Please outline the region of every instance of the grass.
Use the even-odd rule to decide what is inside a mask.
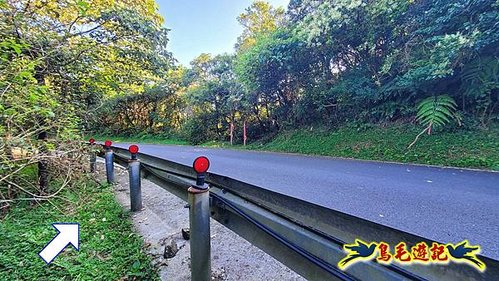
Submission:
[[[127,214],[117,202],[110,187],[101,187],[94,183],[84,182],[77,189],[65,190],[61,198],[36,204],[31,201],[19,201],[0,221],[0,280],[157,280],[158,276],[151,264],[151,259],[141,250],[143,242],[139,236],[133,232],[131,223]],[[80,252],[69,246],[48,266],[38,255],[43,248],[58,232],[50,225],[55,222],[78,222],[80,226]]]
[[[201,146],[237,149],[245,149],[280,152],[284,152],[370,160],[388,161],[469,168],[499,170],[499,126],[493,126],[487,130],[461,130],[436,132],[429,136],[424,134],[411,149],[407,148],[421,129],[411,125],[394,125],[383,127],[373,125],[360,129],[352,127],[345,127],[334,130],[295,130],[281,133],[271,141],[266,143],[255,142],[244,147],[240,145],[232,146],[226,142],[212,141],[201,144]],[[161,144],[189,144],[183,141],[173,141],[151,136],[143,138],[111,138],[109,139],[127,142],[154,143]]]
[[[298,130],[281,134],[269,143],[263,144],[253,143],[246,148],[250,149],[320,155],[370,160],[393,161],[397,162],[473,168],[499,170],[499,127],[488,130],[470,131],[461,130],[453,132],[438,132],[429,136],[425,134],[411,149],[407,149],[408,144],[412,142],[419,130],[411,126],[383,127],[372,127],[361,130],[354,128],[343,128],[333,131],[322,131]]]

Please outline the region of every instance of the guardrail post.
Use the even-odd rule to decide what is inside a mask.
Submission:
[[[139,149],[137,145],[132,145],[129,147],[129,151],[131,154],[131,158],[128,163],[129,179],[130,193],[131,211],[135,212],[136,211],[140,211],[142,208],[141,185],[140,170],[140,162],[137,158],[137,154]]]
[[[189,213],[190,225],[190,241],[191,263],[191,280],[202,281],[211,281],[211,255],[210,232],[210,216],[209,193],[209,188],[204,182],[205,178],[205,174],[209,167],[209,162],[208,158],[201,156],[194,160],[193,167],[197,174],[197,178],[196,185],[189,187],[188,192]]]
[[[111,148],[112,142],[106,139],[105,144],[105,161],[106,171],[107,183],[109,184],[113,184],[114,182],[114,167],[113,156],[113,152]]]
[[[90,139],[89,140],[89,146],[90,146],[89,150],[90,162],[90,172],[93,173],[96,171],[96,152],[94,147],[95,141],[96,140],[92,138]]]

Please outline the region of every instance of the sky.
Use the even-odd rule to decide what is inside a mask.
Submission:
[[[224,53],[232,53],[238,36],[242,33],[242,28],[237,21],[237,16],[244,12],[245,8],[249,7],[253,1],[249,0],[156,0],[159,6],[160,12],[165,20],[164,26],[172,30],[169,33],[169,51],[173,52],[174,56],[179,62],[185,66],[189,66],[190,61],[202,53],[210,53],[214,55]],[[282,6],[286,8],[290,0],[266,0],[275,7]]]

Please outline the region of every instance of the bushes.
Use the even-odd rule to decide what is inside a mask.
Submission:
[[[31,59],[25,53],[29,46],[21,41],[8,38],[0,42],[0,48],[2,52],[0,56],[0,116],[0,172],[0,208],[6,208],[19,194],[24,193],[31,197],[38,198],[50,196],[58,190],[41,190],[36,179],[33,175],[37,163],[41,161],[47,162],[50,170],[49,177],[57,178],[62,177],[61,186],[65,186],[78,177],[81,170],[79,163],[83,150],[80,143],[66,141],[78,139],[77,128],[78,119],[74,114],[73,105],[61,101],[58,93],[48,86],[39,84],[36,78],[36,71],[41,61]]]
[[[100,118],[95,122],[105,122],[111,133],[132,135],[145,134],[161,135],[178,134],[195,145],[210,140],[227,140],[230,123],[239,128],[246,121],[249,139],[267,139],[284,130],[304,128],[315,126],[333,128],[351,124],[415,123],[417,104],[429,97],[447,93],[456,103],[454,111],[464,116],[464,127],[473,129],[486,128],[499,119],[499,62],[497,55],[499,40],[496,21],[497,7],[495,1],[449,0],[421,1],[392,0],[388,1],[321,1],[302,0],[292,3],[288,8],[288,21],[282,21],[281,13],[273,14],[267,4],[253,4],[241,18],[258,18],[258,14],[266,14],[265,23],[259,21],[251,22],[252,33],[246,28],[243,38],[250,39],[232,55],[226,54],[214,56],[202,54],[193,60],[189,69],[180,68],[166,74],[165,83],[137,93],[110,99],[108,108],[102,112],[108,118]]]
[[[210,130],[209,126],[207,126],[208,122],[205,122],[206,120],[202,118],[189,118],[184,124],[182,128],[181,135],[186,140],[191,144],[197,145],[206,142],[206,141],[216,139],[216,136]]]
[[[103,97],[142,92],[145,87],[157,84],[173,64],[171,54],[163,49],[168,40],[166,28],[162,28],[162,19],[159,15],[155,0],[135,1],[125,4],[121,1],[95,1],[90,5],[84,1],[70,1],[63,4],[56,1],[44,1],[37,3],[30,1],[0,1],[0,195],[1,205],[23,192],[34,198],[50,196],[50,190],[39,190],[36,179],[31,179],[22,172],[37,164],[47,162],[54,178],[60,176],[64,178],[60,186],[64,186],[78,176],[79,168],[74,165],[85,154],[81,146],[76,142],[65,145],[67,141],[77,141],[81,130],[87,127],[95,115],[96,108],[100,107]]]

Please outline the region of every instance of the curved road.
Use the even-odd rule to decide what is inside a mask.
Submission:
[[[317,156],[307,156],[290,154],[164,145],[148,145],[144,144],[139,146],[141,152],[188,165],[198,156],[203,155],[209,157],[211,164],[210,171],[292,196],[382,224],[438,241],[455,243],[467,239],[473,244],[482,245],[482,255],[499,260],[499,173],[448,168],[341,159]],[[128,148],[128,144],[115,144],[121,147]]]

